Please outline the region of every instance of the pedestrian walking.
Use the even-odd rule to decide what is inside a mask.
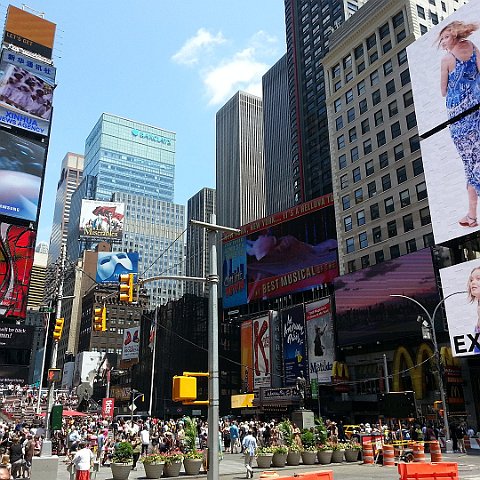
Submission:
[[[253,468],[252,464],[255,457],[255,453],[257,448],[257,441],[254,435],[253,436],[253,431],[250,430],[247,435],[243,438],[242,445],[245,457],[246,478],[253,478]]]

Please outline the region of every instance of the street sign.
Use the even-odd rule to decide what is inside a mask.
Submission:
[[[40,306],[39,308],[39,312],[42,313],[53,313],[55,312],[55,308],[54,307]]]
[[[135,404],[131,404],[129,407],[129,408],[133,413],[137,408]]]

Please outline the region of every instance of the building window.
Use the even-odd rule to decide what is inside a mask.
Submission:
[[[364,55],[364,51],[363,44],[359,44],[354,50],[354,56],[355,60],[357,60]]]
[[[413,95],[412,90],[407,91],[403,96],[404,107],[406,108],[414,103],[413,100]]]
[[[346,240],[346,251],[347,253],[351,253],[355,251],[355,249],[354,238],[352,237],[347,239]]]
[[[425,12],[425,10],[423,6],[417,5],[417,13],[420,19],[426,19]]]
[[[420,157],[412,161],[413,171],[413,175],[415,176],[419,175],[423,173],[423,165],[422,158]]]
[[[390,174],[389,174],[382,176],[381,180],[382,184],[382,188],[384,192],[385,191],[391,188],[391,181]]]
[[[356,129],[356,127],[354,127],[349,130],[349,141],[350,143],[354,142],[357,138]]]
[[[396,162],[404,157],[404,153],[403,144],[399,144],[395,146],[394,147],[394,156]]]
[[[356,271],[356,266],[354,258],[353,260],[349,260],[347,263],[347,271],[348,273],[352,273]]]
[[[401,207],[405,207],[409,205],[410,205],[411,201],[410,200],[409,189],[402,191],[399,194]]]
[[[379,28],[379,33],[380,39],[382,39],[388,36],[390,32],[388,22],[384,24]]]
[[[386,214],[393,213],[395,210],[394,202],[393,197],[389,197],[384,200],[385,210]]]
[[[372,64],[377,60],[378,60],[378,51],[376,50],[372,52],[369,57],[369,63]]]
[[[417,198],[418,200],[419,201],[424,199],[427,198],[427,191],[425,182],[421,182],[420,184],[416,185]]]
[[[364,225],[366,223],[365,218],[365,214],[364,210],[361,210],[356,213],[357,221],[357,225],[360,226]]]
[[[389,74],[393,72],[393,67],[392,60],[389,60],[383,64],[383,66],[384,76],[388,76]]]
[[[367,118],[361,122],[361,126],[362,134],[365,134],[369,132],[370,130],[369,123],[369,119]]]
[[[434,237],[432,232],[429,233],[424,235],[423,236],[424,247],[427,247],[434,246]]]
[[[370,264],[369,255],[364,255],[366,256],[362,256],[360,260],[361,260],[361,264],[362,268],[366,268],[371,265]]]
[[[387,167],[389,163],[388,154],[387,152],[383,152],[383,153],[379,155],[380,170]]]
[[[368,109],[367,101],[366,99],[362,99],[359,103],[359,108],[360,114],[361,114],[365,113]]]
[[[391,94],[395,93],[396,89],[395,88],[395,83],[394,79],[392,79],[386,83],[386,92],[387,96],[391,95]]]
[[[359,155],[358,148],[357,146],[352,148],[350,154],[352,163],[358,160],[359,159]]]
[[[353,101],[353,93],[352,88],[345,93],[345,97],[346,103],[347,104]]]
[[[394,245],[390,246],[390,258],[393,259],[400,257],[400,249],[398,244],[396,245]]]
[[[374,116],[375,126],[378,126],[382,124],[384,120],[383,119],[383,112],[381,109],[374,113]]]
[[[342,104],[341,99],[336,99],[334,102],[334,111],[337,112],[341,111],[342,107]]]
[[[358,235],[359,241],[359,247],[360,249],[367,248],[368,246],[367,234],[366,232],[362,232]]]
[[[411,239],[406,242],[406,245],[407,253],[412,253],[416,251],[417,251],[416,241],[415,239]]]
[[[397,114],[398,114],[398,110],[397,101],[395,100],[388,104],[389,117],[391,118]]]
[[[345,147],[345,138],[343,134],[338,137],[337,138],[337,147],[339,150]]]
[[[406,120],[407,128],[410,129],[416,126],[417,124],[415,112],[411,112],[406,116]]]
[[[396,28],[403,24],[404,23],[404,19],[403,14],[404,13],[400,12],[399,13],[392,17],[392,19],[393,27]]]
[[[400,75],[401,83],[402,86],[404,86],[409,83],[410,83],[410,76],[409,69],[405,69]]]
[[[369,50],[375,46],[376,44],[376,37],[375,33],[366,39],[367,50]]]
[[[403,220],[404,232],[406,232],[410,231],[414,229],[413,217],[412,214],[408,214],[408,215],[403,216]]]
[[[386,42],[382,45],[382,50],[383,54],[387,53],[388,51],[392,49],[392,44],[390,40]]]
[[[362,202],[363,200],[363,190],[364,189],[360,188],[356,190],[355,189],[354,195],[355,199],[355,203],[357,204]]]
[[[404,39],[406,38],[406,34],[405,30],[401,30],[397,35],[396,37],[397,41],[397,43],[399,43]]]
[[[336,118],[335,122],[336,126],[336,129],[337,131],[344,127],[343,121],[343,118],[344,117],[340,116]]]
[[[335,78],[339,76],[340,76],[341,71],[340,69],[340,65],[338,64],[332,68],[332,77]]]
[[[357,74],[359,74],[363,71],[365,70],[365,62],[363,61],[359,63],[358,62],[357,69]]]
[[[346,74],[345,79],[346,83],[349,83],[353,78],[353,73],[354,72],[350,71]]]
[[[355,118],[355,110],[356,109],[352,108],[347,111],[347,119],[348,123],[352,122]]]
[[[397,174],[397,181],[399,185],[407,180],[406,166],[402,166],[398,168],[396,172]]]
[[[400,66],[407,62],[407,55],[405,47],[404,49],[399,52],[398,51],[397,57],[399,67]]]
[[[344,218],[344,231],[346,232],[352,230],[353,227],[352,218],[350,215]]]
[[[437,25],[439,21],[438,19],[438,15],[437,14],[430,11],[431,20],[434,25]]]
[[[340,183],[341,189],[344,189],[348,187],[348,176],[345,174],[340,177]]]
[[[352,66],[352,58],[350,54],[343,58],[343,65],[344,71]]]
[[[372,234],[374,243],[379,243],[381,240],[382,242],[382,234],[381,227],[379,226],[376,227],[372,229]]]
[[[381,263],[383,262],[385,258],[384,259],[384,254],[383,250],[380,250],[375,252],[375,259],[377,264]]]
[[[374,106],[381,102],[381,94],[379,89],[372,93],[372,101]]]
[[[370,160],[365,163],[365,170],[366,176],[372,175],[374,172],[374,164],[373,160]]]
[[[376,194],[376,182],[374,181],[367,184],[368,195],[370,199],[372,197]]]
[[[419,25],[420,27],[420,31],[421,35],[427,34],[428,30],[427,26],[420,23]]]
[[[342,83],[339,79],[339,81],[335,82],[334,86],[334,90],[335,92],[341,89],[342,85]]]
[[[418,135],[415,135],[409,139],[409,143],[411,152],[412,153],[420,149],[420,144]]]
[[[401,135],[401,131],[400,122],[398,121],[391,124],[390,129],[391,127],[391,133],[392,139],[396,138]]]
[[[370,212],[371,220],[374,220],[380,217],[378,216],[380,215],[378,203],[377,203],[370,205]]]
[[[422,226],[423,226],[427,225],[431,223],[431,218],[430,214],[429,207],[425,207],[419,211],[420,217],[420,222]]]
[[[384,129],[376,134],[377,142],[377,147],[380,147],[386,144],[386,137]]]
[[[363,149],[364,155],[366,155],[372,152],[372,144],[371,139],[368,139],[363,142]]]
[[[357,93],[359,97],[365,93],[365,80],[361,80],[357,85]]]
[[[343,210],[350,208],[350,196],[348,195],[346,195],[342,197],[342,204]]]
[[[373,86],[379,83],[379,75],[377,70],[376,70],[370,74],[370,80],[371,86]]]
[[[397,235],[397,230],[396,221],[394,220],[387,223],[387,227],[388,237],[391,238]]]
[[[347,159],[345,154],[343,154],[339,156],[339,161],[338,159],[339,164],[339,168],[340,170],[346,167],[347,165]]]
[[[360,167],[355,167],[352,172],[353,182],[356,183],[361,180],[361,176]]]

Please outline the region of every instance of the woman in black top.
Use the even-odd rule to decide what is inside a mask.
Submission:
[[[19,478],[21,470],[23,463],[23,450],[22,446],[18,437],[14,437],[12,441],[12,445],[10,447],[10,460],[12,467],[11,473],[13,478]]]

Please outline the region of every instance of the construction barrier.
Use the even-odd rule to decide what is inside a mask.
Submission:
[[[418,463],[398,463],[398,471],[400,475],[400,480],[459,480],[458,469],[458,464],[451,462],[446,462],[442,463],[424,463],[426,464]]]
[[[422,442],[415,442],[413,446],[413,448],[414,462],[419,463],[425,463],[426,461],[425,453],[424,448],[424,443]]]
[[[467,450],[471,448],[471,443],[470,438],[469,436],[465,436],[464,439],[465,449]]]
[[[280,477],[276,471],[265,471],[263,472],[262,472],[259,478],[267,479],[278,478]]]
[[[393,445],[385,444],[383,446],[383,466],[395,466],[395,460],[394,449]]]
[[[326,470],[322,471],[311,472],[301,473],[297,473],[292,477],[287,477],[290,479],[295,479],[300,477],[303,480],[314,480],[318,479],[327,480],[334,480],[333,471],[331,470]],[[287,480],[286,478],[282,480]]]
[[[374,462],[374,458],[373,447],[371,443],[368,442],[363,444],[362,454],[363,458],[363,463],[366,464],[373,464]]]
[[[430,450],[431,462],[433,463],[437,462],[442,462],[442,454],[439,442],[437,441],[431,441],[430,444]]]

